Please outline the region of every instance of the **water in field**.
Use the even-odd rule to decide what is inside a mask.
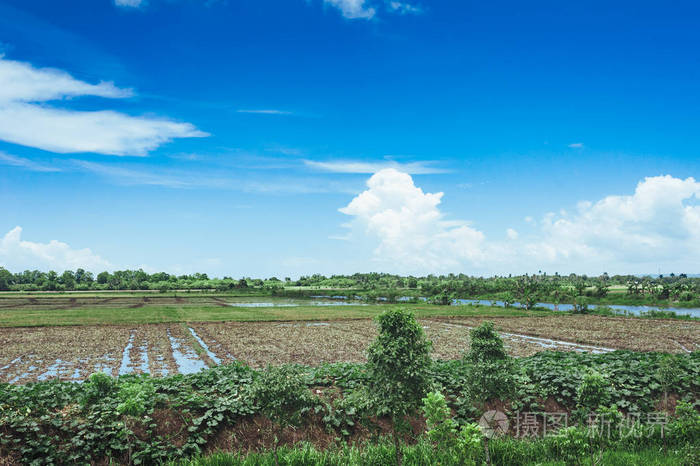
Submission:
[[[255,301],[226,303],[230,306],[237,307],[259,308],[270,307],[288,307],[311,306],[327,307],[338,306],[367,306],[367,303],[348,301],[341,301],[346,297],[323,297],[325,298],[340,299],[337,301],[321,301],[317,298],[313,298],[308,300],[286,301],[263,301],[259,302]]]
[[[603,305],[600,307],[606,307],[611,309],[621,315],[631,314],[632,315],[637,315],[654,310],[670,311],[680,315],[688,315],[694,317],[700,317],[700,309],[696,308],[663,308],[647,306],[623,305]],[[494,300],[463,299],[455,299],[454,304],[478,304],[488,306],[492,306],[505,307],[504,301]],[[535,306],[557,311],[570,311],[574,310],[574,305],[569,304],[536,303]],[[524,307],[521,303],[517,302],[513,303],[513,307]],[[589,304],[589,308],[594,309],[598,306]]]
[[[215,355],[204,341],[196,332],[192,327],[188,327],[188,329],[192,335],[197,341],[207,354],[214,363],[218,365],[221,364],[221,359]]]
[[[195,373],[207,368],[207,366],[203,360],[198,357],[198,356],[191,348],[187,347],[180,341],[171,334],[170,329],[167,330],[167,335],[170,341],[172,351],[172,355],[177,365],[179,374],[188,374]]]
[[[600,307],[606,307],[621,315],[639,315],[646,312],[659,310],[673,312],[679,315],[688,315],[692,317],[700,317],[700,308],[661,308],[652,306],[634,305],[603,305]],[[340,301],[325,302],[319,301],[310,303],[312,305],[326,306],[335,305],[365,305],[367,304],[348,301],[348,296],[338,296],[319,295],[310,297],[315,300],[324,299],[335,299]],[[470,299],[455,299],[452,304],[477,304],[487,306],[505,307],[505,302],[498,300]],[[565,303],[556,305],[552,303],[537,302],[534,306],[556,311],[570,311],[574,310],[574,305]],[[412,297],[404,296],[396,299],[399,302],[407,302],[413,299]],[[514,307],[525,307],[521,303],[516,302],[511,305]],[[418,297],[417,299],[421,301],[427,301],[427,297]],[[595,309],[597,305],[589,305],[589,309]],[[376,299],[382,301],[387,301],[387,299],[381,297]],[[270,303],[268,305],[259,307],[271,307]],[[353,299],[360,299],[357,296]]]

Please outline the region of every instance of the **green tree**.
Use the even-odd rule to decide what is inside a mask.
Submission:
[[[512,358],[507,354],[502,340],[495,330],[492,322],[485,322],[481,325],[471,330],[470,335],[471,343],[469,351],[464,355],[468,366],[465,391],[473,401],[482,403],[494,398],[506,397],[511,393],[514,383],[514,367]]]
[[[397,464],[401,465],[402,459],[398,430],[404,428],[406,416],[414,414],[421,405],[421,401],[430,389],[432,382],[430,371],[432,363],[430,356],[431,342],[427,340],[422,328],[415,319],[413,313],[400,309],[386,311],[378,317],[379,334],[368,350],[368,387],[369,393],[380,413],[390,415],[392,423]]]
[[[278,449],[282,436],[283,430],[287,427],[300,425],[303,416],[311,406],[311,394],[302,377],[298,368],[290,365],[269,366],[252,385],[250,391],[253,401],[264,415],[277,425],[274,450],[276,464],[279,464],[278,455]]]
[[[97,283],[100,284],[105,284],[109,282],[110,278],[110,273],[105,271],[103,271],[97,275]]]
[[[670,390],[676,383],[682,374],[677,357],[674,355],[667,355],[661,361],[655,375],[659,382],[664,393],[664,409],[668,410],[668,394]]]
[[[9,271],[2,267],[0,267],[0,291],[5,291],[9,290],[9,286],[13,283],[13,275]]]

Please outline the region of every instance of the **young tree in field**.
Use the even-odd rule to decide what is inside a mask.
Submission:
[[[682,371],[679,366],[678,358],[674,355],[666,355],[661,361],[655,375],[659,382],[664,393],[664,409],[668,411],[668,393],[682,375]]]
[[[310,405],[311,394],[296,367],[288,365],[269,366],[251,386],[251,395],[254,403],[259,407],[261,412],[277,425],[274,450],[276,464],[279,464],[278,455],[278,449],[284,429],[289,426],[296,426],[300,424],[302,416]]]
[[[472,400],[478,402],[485,402],[491,399],[509,396],[513,387],[514,368],[512,358],[507,354],[502,340],[495,330],[492,322],[485,322],[481,325],[471,330],[470,335],[471,343],[469,351],[465,355],[465,360],[470,364],[466,380],[467,384],[466,391]]]
[[[369,348],[368,355],[369,394],[378,407],[381,414],[387,414],[391,416],[397,464],[401,465],[402,459],[398,430],[404,428],[406,416],[414,414],[420,406],[423,398],[431,388],[432,382],[429,369],[432,363],[430,356],[431,342],[427,340],[422,328],[417,322],[413,314],[404,310],[398,309],[385,312],[378,317],[379,335]]]
[[[590,369],[584,374],[577,390],[577,396],[578,414],[581,419],[587,418],[588,423],[594,421],[595,417],[589,418],[598,410],[606,413],[611,400],[611,385],[608,379],[602,374],[594,370]],[[598,451],[597,458],[595,454],[593,436],[590,435],[588,445],[590,457],[590,463],[593,465],[599,464],[602,456],[602,450]],[[589,430],[596,427],[593,425],[588,425]]]
[[[513,393],[515,371],[512,358],[507,354],[502,340],[495,330],[492,322],[485,322],[481,325],[471,330],[470,335],[471,343],[469,351],[465,355],[465,359],[468,364],[468,368],[465,380],[466,384],[465,389],[466,394],[473,403],[482,404],[492,399],[509,397]],[[484,439],[484,449],[488,465],[490,464],[489,443],[488,435]]]

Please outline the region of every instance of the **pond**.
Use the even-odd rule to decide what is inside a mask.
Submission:
[[[651,306],[619,305],[601,305],[601,307],[606,307],[611,309],[622,315],[628,314],[637,315],[654,310],[669,311],[674,312],[678,315],[688,315],[694,317],[700,317],[700,308],[662,308]],[[504,301],[494,300],[464,299],[456,299],[454,304],[478,304],[488,306],[494,306],[505,307]],[[556,304],[537,302],[535,306],[557,311],[570,311],[574,310],[573,304]],[[520,303],[516,302],[512,304],[515,307],[523,307]],[[595,305],[588,305],[589,308],[594,309],[598,306]]]

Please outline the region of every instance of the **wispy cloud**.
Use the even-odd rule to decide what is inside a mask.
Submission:
[[[114,0],[115,5],[119,7],[132,8],[138,8],[146,4],[143,0]]]
[[[129,115],[109,110],[95,111],[79,111],[48,106],[47,102],[82,96],[94,96],[108,98],[126,98],[134,94],[131,89],[118,88],[111,82],[101,81],[97,85],[78,80],[61,70],[35,68],[31,64],[8,60],[0,54],[0,140],[58,153],[90,152],[111,155],[129,155],[142,156],[175,138],[204,137],[209,135],[199,130],[193,124],[177,122],[164,118]]]
[[[42,102],[69,98],[79,96],[94,96],[110,98],[118,98],[129,97],[133,95],[133,89],[124,89],[116,87],[113,82],[102,81],[97,84],[92,84],[77,80],[64,71],[50,68],[36,68],[26,63],[6,59],[0,54],[0,104],[23,102]]]
[[[408,3],[396,1],[389,1],[388,4],[388,9],[392,10],[401,14],[420,14],[423,10],[419,7]]]
[[[0,164],[1,164],[19,167],[32,171],[39,172],[59,172],[63,170],[56,167],[49,166],[40,164],[29,159],[24,158],[8,154],[4,152],[0,151]]]
[[[290,115],[293,113],[289,111],[278,110],[274,109],[239,109],[235,112],[240,113],[256,114],[273,115]]]
[[[192,182],[186,179],[175,176],[163,175],[142,170],[138,170],[98,163],[80,160],[70,160],[79,168],[92,173],[106,177],[120,184],[127,185],[146,185],[161,186],[173,188],[186,188],[192,186]]]
[[[580,142],[575,142],[577,143],[572,143],[567,146],[570,148],[583,148],[584,146],[584,144]]]
[[[361,174],[366,174],[375,173],[383,169],[392,168],[412,175],[423,174],[436,174],[447,173],[448,170],[443,169],[432,166],[436,162],[432,161],[422,161],[406,163],[401,163],[393,161],[379,162],[347,161],[321,161],[303,160],[304,164],[308,167],[324,171],[336,173]]]
[[[215,189],[272,194],[281,194],[354,193],[358,190],[356,185],[338,180],[319,179],[319,177],[287,176],[273,176],[267,175],[252,179],[248,177],[241,177],[229,171],[214,170],[157,172],[151,167],[128,168],[123,166],[99,163],[81,160],[71,160],[72,165],[79,170],[86,171],[100,176],[115,184],[127,186],[158,186],[175,189]]]
[[[324,0],[324,3],[335,7],[339,9],[344,17],[350,19],[371,19],[375,14],[376,10],[368,5],[365,0]]]

